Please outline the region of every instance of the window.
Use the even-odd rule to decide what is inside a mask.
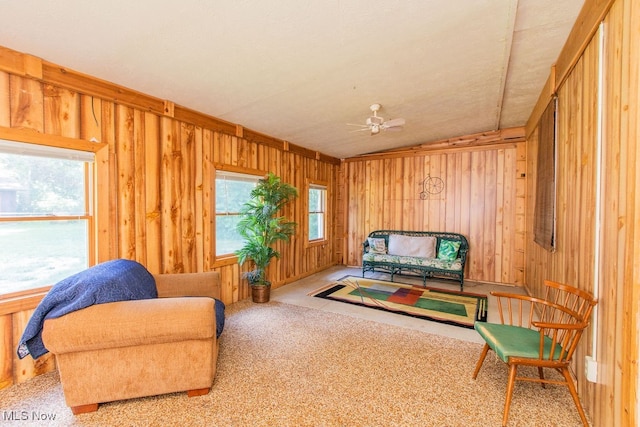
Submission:
[[[308,238],[309,242],[320,241],[326,239],[326,192],[327,194],[326,186],[317,184],[310,184],[308,192],[308,211],[309,215],[308,220]]]
[[[0,140],[0,295],[52,285],[64,278],[87,268],[91,262],[90,242],[93,225],[90,187],[93,163],[93,153]]]
[[[240,219],[239,213],[242,206],[245,202],[249,200],[251,191],[256,185],[261,176],[217,170],[216,172],[215,189],[215,197],[216,219],[215,228],[216,232],[215,247],[215,252],[216,256],[230,255],[242,247],[243,242],[236,229],[237,224]]]

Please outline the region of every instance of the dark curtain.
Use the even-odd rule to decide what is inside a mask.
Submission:
[[[556,146],[555,142],[556,128],[556,112],[557,98],[554,97],[543,113],[538,126],[538,153],[536,175],[536,194],[534,212],[534,241],[547,250],[554,251],[556,246],[555,225],[555,160]]]

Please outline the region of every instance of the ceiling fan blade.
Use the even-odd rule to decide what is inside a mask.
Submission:
[[[370,126],[366,125],[360,124],[347,123],[348,126],[356,126],[364,128],[368,128]]]
[[[385,128],[390,128],[394,127],[403,126],[405,123],[405,119],[401,118],[396,118],[398,119],[392,119],[385,122],[381,125]]]
[[[351,130],[350,133],[355,132],[369,131],[370,130],[369,127],[362,127],[364,128],[360,129]]]

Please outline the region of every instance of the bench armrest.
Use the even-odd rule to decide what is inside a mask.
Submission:
[[[465,263],[466,265],[466,260],[468,252],[468,248],[464,247],[466,248],[460,248],[458,255],[458,258],[462,259],[460,260],[464,270]]]

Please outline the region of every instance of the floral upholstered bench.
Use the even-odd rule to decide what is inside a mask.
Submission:
[[[363,257],[362,264],[363,278],[367,271],[375,272],[376,270],[387,272],[391,275],[391,282],[396,274],[413,273],[417,274],[423,279],[423,283],[426,287],[426,279],[434,277],[452,279],[459,282],[461,291],[463,288],[465,263],[469,246],[466,238],[462,234],[442,232],[383,230],[378,230],[370,233],[368,237],[363,244]]]

